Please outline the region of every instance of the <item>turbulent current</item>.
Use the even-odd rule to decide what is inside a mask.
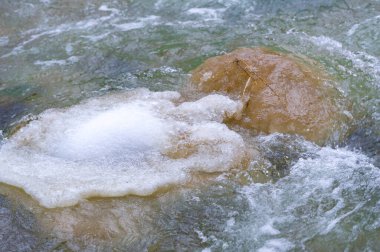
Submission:
[[[207,0],[174,1],[168,0],[125,1],[113,0],[42,0],[12,1],[0,0],[0,251],[306,251],[379,251],[380,245],[380,109],[380,2],[376,0],[263,1]],[[301,58],[309,58],[330,75],[335,87],[349,105],[347,116],[353,121],[348,136],[339,144],[319,146],[297,135],[275,133],[267,135],[245,129],[230,123],[230,119],[240,116],[244,105],[240,100],[218,93],[200,94],[187,87],[191,72],[207,58],[228,52],[240,47],[264,47]]]

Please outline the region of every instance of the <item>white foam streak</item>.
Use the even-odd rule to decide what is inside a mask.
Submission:
[[[273,235],[277,235],[281,233],[281,232],[273,227],[273,220],[270,221],[266,224],[260,228],[260,232],[263,234]]]
[[[250,234],[244,234],[248,239],[260,241],[261,247],[258,251],[287,251],[292,249],[293,245],[297,244],[297,247],[302,247],[304,242],[317,236],[340,233],[346,221],[351,221],[357,215],[361,215],[363,209],[371,209],[378,214],[379,210],[370,199],[380,197],[380,170],[373,166],[368,158],[362,154],[344,149],[334,149],[325,147],[313,151],[311,158],[301,159],[291,168],[291,173],[274,184],[253,184],[244,188],[243,193],[249,201],[252,214],[252,220],[248,226],[252,229],[260,231]],[[301,242],[296,235],[301,233],[305,239]],[[285,235],[294,232],[294,238]],[[310,146],[312,150],[316,146]],[[271,137],[267,137],[269,141]]]
[[[334,227],[346,217],[349,216],[357,211],[364,206],[364,203],[361,203],[358,205],[352,210],[348,212],[329,222],[325,230],[322,231],[321,234],[326,234],[330,232]]]
[[[93,42],[96,42],[101,40],[105,38],[109,35],[111,34],[111,32],[107,32],[102,34],[96,35],[84,35],[80,37],[85,38]]]
[[[116,15],[117,14],[121,13],[120,12],[118,9],[114,8],[110,8],[106,5],[101,5],[98,10],[107,12],[109,11]]]
[[[29,30],[21,34],[26,37],[30,36],[30,38],[25,40],[17,45],[12,51],[8,53],[1,56],[0,58],[6,58],[11,56],[16,55],[25,51],[24,47],[42,37],[48,36],[50,37],[59,35],[66,32],[70,32],[74,30],[87,30],[98,26],[107,21],[112,20],[115,22],[119,19],[116,18],[119,12],[111,11],[111,15],[100,17],[102,18],[91,19],[80,21],[73,23],[68,23],[59,25],[55,27],[49,27],[34,29]]]
[[[144,28],[145,26],[150,25],[157,25],[160,17],[152,15],[150,16],[149,16],[141,18],[138,19],[137,22],[133,22],[117,24],[113,24],[115,25],[113,26],[122,31],[126,31]]]
[[[272,252],[274,251],[279,252],[284,251],[288,251],[294,247],[294,245],[286,239],[281,238],[279,239],[273,239],[266,242],[264,246],[258,249],[258,252]]]
[[[360,26],[368,23],[374,20],[379,19],[380,19],[380,15],[379,15],[377,16],[376,16],[366,19],[363,21],[359,23],[355,24],[347,31],[347,35],[350,36],[352,36],[357,30]]]
[[[219,19],[220,12],[221,13],[223,12],[227,9],[219,9],[201,8],[191,8],[187,10],[187,13],[191,15],[198,15],[203,17],[204,21],[214,21]]]
[[[332,53],[338,53],[345,56],[345,57],[350,59],[355,67],[361,70],[372,74],[375,78],[379,79],[380,73],[380,62],[378,58],[361,51],[357,52],[353,52],[347,49],[339,42],[331,38],[323,36],[308,36],[304,33],[303,39],[307,40],[327,50]],[[380,87],[380,83],[378,81],[376,86]]]
[[[0,38],[0,46],[6,46],[9,42],[9,38],[5,36],[1,37]]]
[[[56,59],[44,61],[38,60],[33,63],[36,65],[37,65],[47,68],[45,67],[50,67],[55,65],[64,66],[62,65],[67,65],[75,63],[79,61],[79,58],[76,56],[72,56],[68,58],[63,60],[56,60]]]

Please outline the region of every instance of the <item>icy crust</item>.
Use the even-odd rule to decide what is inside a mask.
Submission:
[[[241,136],[230,130],[222,122],[226,117],[230,117],[241,110],[242,104],[221,95],[210,95],[197,101],[177,104],[181,94],[174,92],[152,92],[142,89],[93,99],[67,109],[52,109],[45,112],[14,135],[0,147],[0,181],[22,188],[36,199],[44,206],[50,208],[74,205],[82,199],[94,196],[148,195],[163,187],[187,182],[192,172],[221,172],[240,165],[244,157],[245,144]]]

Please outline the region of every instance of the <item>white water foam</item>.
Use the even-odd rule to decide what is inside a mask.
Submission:
[[[6,46],[9,42],[9,38],[5,36],[1,37],[0,38],[0,46]]]
[[[76,63],[79,61],[79,57],[75,56],[72,56],[66,59],[60,59],[62,60],[55,59],[43,61],[39,60],[35,61],[34,64],[37,65],[41,66],[45,68],[50,67],[56,65],[60,66],[67,65],[71,64]]]
[[[24,37],[21,42],[17,45],[9,52],[1,56],[0,58],[5,58],[16,55],[28,51],[27,46],[36,41],[45,37],[54,37],[62,34],[67,32],[78,31],[86,31],[100,26],[109,23],[113,24],[119,21],[119,12],[117,9],[109,8],[103,4],[99,9],[101,11],[109,11],[111,14],[97,18],[93,18],[76,22],[68,23],[64,23],[57,26],[49,27],[44,27],[44,26],[32,29],[25,31],[20,35]]]
[[[113,24],[115,25],[113,26],[122,31],[126,31],[143,28],[148,25],[156,25],[160,23],[158,22],[160,18],[159,16],[152,15],[146,17],[138,18],[136,22],[130,22],[118,24]]]
[[[379,15],[366,19],[363,21],[359,23],[353,25],[347,32],[347,36],[351,36],[357,31],[360,26],[368,23],[374,20],[379,19],[380,19],[380,15]]]
[[[376,57],[361,51],[353,52],[344,47],[342,43],[333,39],[329,37],[321,36],[310,36],[303,34],[302,38],[307,41],[309,41],[318,46],[319,46],[333,54],[333,53],[337,53],[342,55],[351,60],[354,67],[370,74],[378,80],[380,75],[380,60]],[[377,87],[379,87],[380,83],[376,83]]]
[[[291,169],[290,175],[286,176],[274,184],[253,184],[244,188],[242,192],[247,198],[250,204],[251,212],[251,220],[240,228],[245,239],[255,241],[253,248],[259,251],[280,251],[305,250],[305,243],[316,237],[331,236],[342,237],[349,248],[350,239],[354,240],[358,237],[349,229],[345,229],[345,225],[350,225],[360,216],[369,212],[375,216],[380,216],[380,173],[379,169],[373,166],[368,158],[361,153],[353,152],[343,148],[335,149],[325,147],[315,151],[316,146],[305,142],[305,147],[313,151],[313,155],[309,158],[299,160]],[[376,230],[379,226],[375,217],[364,223],[358,223],[357,230]],[[269,142],[272,136],[267,136]]]
[[[221,95],[210,95],[197,101],[184,103],[180,105],[174,104],[181,98],[178,92],[153,92],[143,89],[93,99],[67,109],[52,109],[45,112],[14,135],[0,147],[0,181],[12,185],[20,187],[39,201],[41,205],[49,208],[73,205],[82,199],[94,196],[120,196],[129,194],[148,195],[162,187],[185,182],[190,178],[190,174],[196,171],[209,172],[221,172],[239,165],[244,156],[245,145],[241,136],[227,128],[222,122],[224,118],[231,116],[242,108],[242,104]]]
[[[204,20],[205,21],[214,21],[219,19],[220,13],[222,13],[227,9],[220,9],[202,8],[191,8],[186,11],[186,12],[191,15],[196,15],[201,16]]]
[[[258,252],[277,252],[288,251],[294,247],[294,245],[286,239],[280,238],[282,239],[273,239],[266,242],[264,246],[258,249]]]

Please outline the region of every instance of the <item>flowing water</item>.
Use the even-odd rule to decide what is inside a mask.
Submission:
[[[128,1],[114,0],[40,0],[16,1],[0,0],[0,251],[7,251],[309,251],[380,251],[380,245],[380,109],[380,0],[319,0],[315,1],[247,0],[196,0],[182,1],[160,0]],[[186,102],[181,91],[188,81],[190,71],[209,57],[222,54],[238,48],[262,46],[312,59],[320,63],[336,82],[337,87],[351,104],[354,123],[351,135],[339,146],[318,146],[299,137],[281,134],[255,135],[238,128],[230,128],[223,124],[224,119],[239,110],[241,103],[216,94]]]

